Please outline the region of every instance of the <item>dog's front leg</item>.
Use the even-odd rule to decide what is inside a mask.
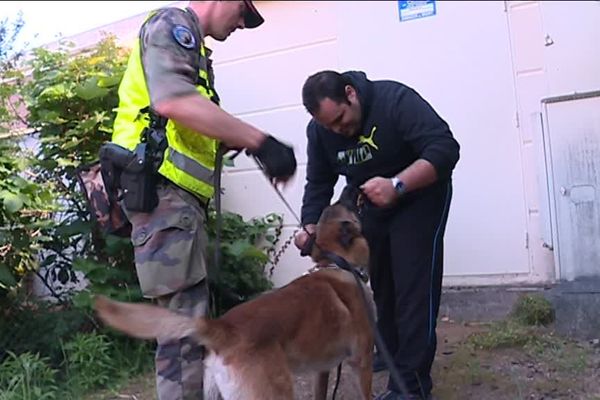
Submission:
[[[322,372],[318,373],[315,377],[314,388],[314,396],[315,400],[326,400],[327,396],[328,389],[329,375],[329,371],[325,371],[327,372]]]
[[[366,400],[371,400],[372,374],[372,354],[368,355],[357,359],[350,359],[346,362],[349,367],[350,376],[352,377],[353,385],[357,393],[361,393],[362,395],[361,399]]]

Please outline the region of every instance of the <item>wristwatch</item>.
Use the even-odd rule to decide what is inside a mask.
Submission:
[[[398,195],[398,197],[402,197],[405,193],[406,192],[406,188],[403,182],[396,176],[395,176],[391,178],[391,182],[395,190]]]

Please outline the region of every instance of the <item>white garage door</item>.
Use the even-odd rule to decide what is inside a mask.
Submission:
[[[506,277],[530,273],[526,236],[527,232],[519,135],[514,120],[516,111],[508,32],[502,2],[437,2],[437,15],[401,23],[398,14],[398,2],[259,2],[258,6],[268,22],[256,30],[234,33],[224,45],[219,43],[213,45],[217,85],[226,110],[295,145],[300,165],[296,179],[284,193],[299,214],[305,167],[305,127],[309,117],[301,105],[301,87],[307,76],[321,69],[363,69],[374,79],[395,79],[412,86],[426,98],[449,123],[462,147],[461,159],[455,174],[455,195],[450,214],[446,245],[446,277],[462,278],[491,276]],[[288,237],[296,223],[249,159],[240,159],[224,176],[224,206],[249,218],[275,211],[284,214],[287,225],[283,239]],[[309,264],[290,249],[275,272],[274,282],[281,284],[305,271]]]

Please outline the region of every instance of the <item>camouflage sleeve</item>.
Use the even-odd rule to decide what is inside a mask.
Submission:
[[[161,101],[186,95],[196,92],[196,83],[198,78],[200,37],[197,37],[198,28],[193,26],[194,22],[184,10],[173,8],[169,8],[160,11],[149,19],[143,27],[140,36],[141,58],[151,103],[152,106]]]

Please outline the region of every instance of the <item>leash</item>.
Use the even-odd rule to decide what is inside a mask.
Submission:
[[[365,274],[342,257],[332,252],[323,251],[315,242],[313,245],[320,249],[323,255],[339,267],[349,272],[354,276],[364,304],[366,308],[369,321],[374,334],[375,344],[379,353],[383,356],[384,361],[387,365],[390,376],[395,385],[400,389],[402,395],[407,398],[411,398],[405,383],[393,362],[393,358],[383,340],[383,338],[377,327],[375,316],[370,306],[363,287],[363,283],[366,276]],[[272,183],[262,164],[257,158],[253,156],[256,163],[288,210],[307,234],[312,235],[302,224],[300,219],[284,196],[276,185]],[[335,397],[341,374],[341,363],[338,368],[336,383],[333,394],[333,400]]]
[[[218,287],[220,271],[221,247],[222,223],[221,196],[221,174],[223,166],[223,160],[226,150],[224,146],[220,145],[217,150],[215,161],[214,176],[215,204],[216,219],[215,224],[215,236],[213,262],[214,266],[213,279],[215,287]],[[213,317],[217,317],[217,311],[220,306],[216,304],[218,297],[209,303],[211,303],[210,309]]]
[[[337,368],[337,372],[336,381],[333,391],[332,396],[332,400],[335,400],[338,388],[340,381],[342,367],[342,363],[340,363]]]

